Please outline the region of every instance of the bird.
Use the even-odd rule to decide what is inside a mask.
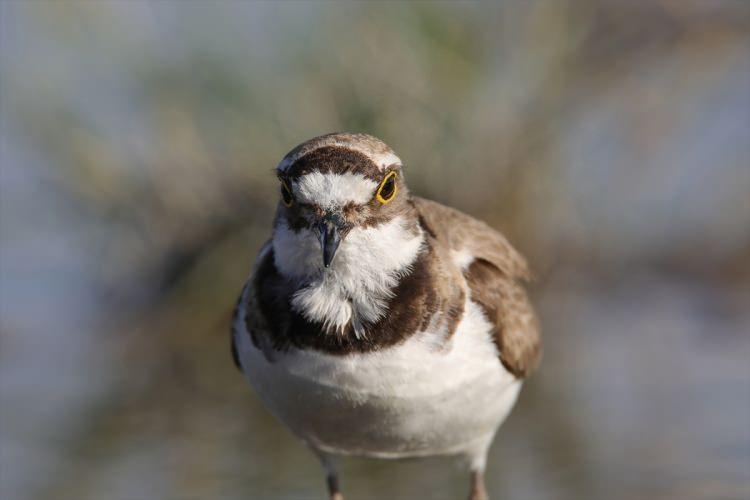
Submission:
[[[271,237],[262,247],[237,302],[232,320],[231,351],[235,363],[267,408],[319,458],[324,471],[330,500],[343,500],[337,469],[338,458],[346,455],[385,459],[451,457],[463,463],[469,475],[469,500],[487,500],[484,474],[489,450],[498,428],[513,408],[525,379],[537,368],[542,353],[538,321],[524,286],[532,277],[526,261],[502,234],[480,221],[453,208],[411,194],[405,181],[402,161],[386,143],[368,134],[339,132],[312,138],[287,152],[275,169],[280,189]]]

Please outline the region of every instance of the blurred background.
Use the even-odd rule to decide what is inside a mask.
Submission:
[[[405,162],[412,191],[480,216],[504,232],[529,259],[538,277],[531,291],[542,321],[546,356],[493,446],[488,474],[489,489],[497,499],[745,499],[750,497],[750,4],[745,1],[519,1],[493,5],[472,3],[156,2],[24,2],[0,1],[0,496],[3,500],[68,499],[322,499],[325,484],[317,462],[262,406],[229,360],[228,325],[233,303],[269,230],[279,188],[271,169],[290,148],[312,136],[339,130],[369,132],[387,141]],[[467,476],[450,461],[380,462],[355,459],[343,463],[343,489],[350,499],[457,499],[467,492]]]

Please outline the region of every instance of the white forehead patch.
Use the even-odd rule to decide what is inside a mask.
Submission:
[[[302,203],[315,204],[323,208],[340,207],[349,203],[364,204],[371,200],[379,184],[361,175],[349,172],[340,174],[315,171],[307,174],[292,182],[292,189],[297,200]]]

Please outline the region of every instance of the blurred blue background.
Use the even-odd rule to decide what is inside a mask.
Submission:
[[[228,316],[259,247],[268,236],[278,190],[272,168],[289,149],[312,136],[339,130],[370,132],[390,144],[407,165],[407,180],[416,193],[460,208],[499,227],[529,259],[539,278],[531,290],[541,316],[546,349],[541,371],[531,379],[492,449],[487,484],[496,499],[744,499],[750,497],[750,3],[743,1],[522,1],[499,3],[134,2],[1,1],[0,12],[0,497],[4,500],[59,499],[323,499],[324,481],[315,459],[271,417],[232,366],[228,349]],[[460,469],[442,460],[397,463],[347,460],[342,471],[343,490],[353,499],[456,499],[464,496],[467,480]]]

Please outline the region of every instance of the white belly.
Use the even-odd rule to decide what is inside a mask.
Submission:
[[[435,341],[438,335],[427,332],[415,335],[402,344],[376,352],[339,356],[310,351],[291,350],[269,363],[239,324],[236,342],[245,374],[268,408],[296,434],[312,446],[325,452],[394,458],[412,456],[458,454],[477,455],[489,445],[496,430],[513,407],[522,383],[504,369],[488,332],[490,327],[477,305],[468,301],[463,319],[447,345]]]

